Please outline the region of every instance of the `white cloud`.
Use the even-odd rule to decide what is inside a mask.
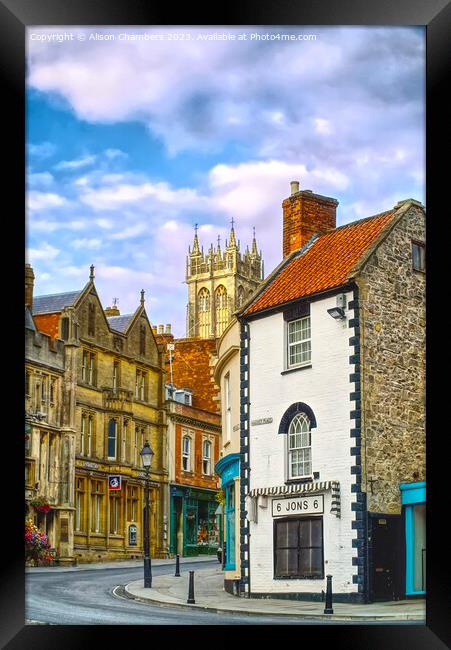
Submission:
[[[148,226],[144,223],[138,223],[113,234],[109,235],[109,239],[114,240],[121,240],[135,237],[141,234],[148,232]]]
[[[28,251],[28,256],[32,264],[38,260],[47,261],[52,260],[62,252],[50,244],[44,241],[38,249],[34,248],[30,248]]]
[[[53,184],[54,178],[52,174],[48,172],[42,172],[38,173],[32,173],[28,174],[27,179],[29,185],[34,187],[39,186],[48,186]]]
[[[125,152],[119,149],[109,148],[104,151],[105,156],[110,159],[123,158],[128,158],[128,154]]]
[[[92,165],[96,162],[98,156],[92,155],[89,155],[76,159],[68,161],[61,161],[53,167],[57,170],[75,170],[84,167]]]
[[[92,249],[99,248],[102,244],[102,240],[94,238],[88,239],[90,238],[79,238],[81,239],[76,239],[71,242],[70,246],[76,250],[85,249]]]
[[[62,206],[66,204],[67,200],[63,197],[57,194],[53,193],[48,193],[36,191],[32,191],[28,193],[28,207],[33,210],[43,210],[51,208],[57,208]]]
[[[331,124],[329,120],[321,118],[315,118],[314,121],[315,128],[316,132],[317,132],[323,135],[329,135],[334,132]]]
[[[43,142],[38,144],[29,144],[28,149],[29,153],[37,158],[44,159],[51,157],[55,153],[57,149],[55,145],[49,142]]]

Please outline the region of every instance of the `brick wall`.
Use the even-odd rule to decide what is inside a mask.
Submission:
[[[314,233],[323,233],[336,227],[336,208],[339,203],[335,199],[315,194],[308,190],[303,190],[292,195],[283,201],[282,205],[283,211],[283,257],[304,245]]]
[[[193,394],[192,406],[215,413],[219,412],[219,404],[218,400],[219,388],[214,382],[213,375],[213,368],[210,361],[211,355],[216,353],[216,339],[187,338],[185,339],[174,339],[175,349],[172,353],[172,364],[173,382],[177,388],[186,388],[191,390]],[[166,382],[170,383],[171,379],[169,357],[165,345],[166,375]],[[157,341],[161,342],[162,337],[157,336]]]

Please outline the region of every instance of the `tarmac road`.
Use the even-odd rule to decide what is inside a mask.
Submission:
[[[114,567],[66,571],[28,572],[26,576],[26,624],[39,623],[58,625],[219,625],[236,624],[243,625],[268,624],[272,625],[303,624],[318,624],[318,620],[295,617],[291,618],[271,615],[252,616],[225,612],[218,613],[192,609],[174,608],[135,601],[123,596],[122,586],[131,581],[142,579],[143,567],[118,567]],[[183,573],[194,569],[200,580],[201,569],[214,566],[217,560],[205,562],[184,562],[179,569]],[[172,564],[152,566],[153,576],[173,573],[174,569]],[[321,621],[322,624],[339,624],[338,621]],[[412,624],[412,621],[404,621],[403,624]]]

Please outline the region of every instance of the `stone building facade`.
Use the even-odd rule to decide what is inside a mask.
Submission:
[[[222,252],[219,240],[216,249],[211,245],[206,255],[200,247],[196,228],[192,251],[190,247],[186,260],[186,282],[188,286],[188,298],[186,328],[186,338],[197,337],[204,339],[220,337],[230,320],[234,311],[245,302],[264,278],[264,269],[262,255],[258,250],[254,232],[251,250],[247,248],[243,255],[240,251],[240,242],[236,240],[233,220],[229,240],[225,242],[225,248]]]
[[[144,306],[144,291],[138,308],[133,314],[121,315],[115,308],[104,311],[94,286],[94,270],[92,266],[90,278],[83,290],[70,293],[36,297],[33,302],[33,310],[42,330],[47,327],[50,336],[57,336],[64,341],[66,356],[65,364],[67,381],[73,385],[76,440],[74,490],[74,555],[79,562],[86,562],[122,558],[141,557],[144,543],[143,510],[146,482],[140,455],[144,442],[149,441],[154,453],[150,476],[150,552],[153,557],[165,557],[167,553],[167,514],[164,496],[167,490],[167,449],[164,398],[165,375],[162,349],[156,343]]]
[[[74,509],[75,439],[74,408],[74,392],[66,371],[66,359],[64,343],[38,331],[31,312],[34,276],[31,268],[28,264],[26,268],[25,323],[25,493],[26,513],[47,536],[59,564],[74,564],[74,537],[73,533]],[[39,498],[43,499],[51,506],[47,513],[33,506],[32,502]]]

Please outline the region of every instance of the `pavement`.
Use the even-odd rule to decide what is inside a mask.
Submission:
[[[183,561],[193,561],[197,558],[182,558],[181,563],[181,576],[169,575],[153,576],[152,588],[144,588],[142,580],[132,581],[125,586],[126,595],[139,601],[171,607],[185,607],[216,612],[230,612],[251,615],[272,615],[309,618],[348,621],[401,621],[410,620],[425,623],[426,613],[426,600],[412,600],[392,601],[364,604],[333,603],[333,614],[324,614],[325,602],[291,601],[276,599],[254,599],[230,594],[224,590],[222,565],[204,567],[200,566],[194,573],[194,604],[187,604],[188,595],[189,573],[182,568]],[[175,567],[174,559],[170,561]]]

